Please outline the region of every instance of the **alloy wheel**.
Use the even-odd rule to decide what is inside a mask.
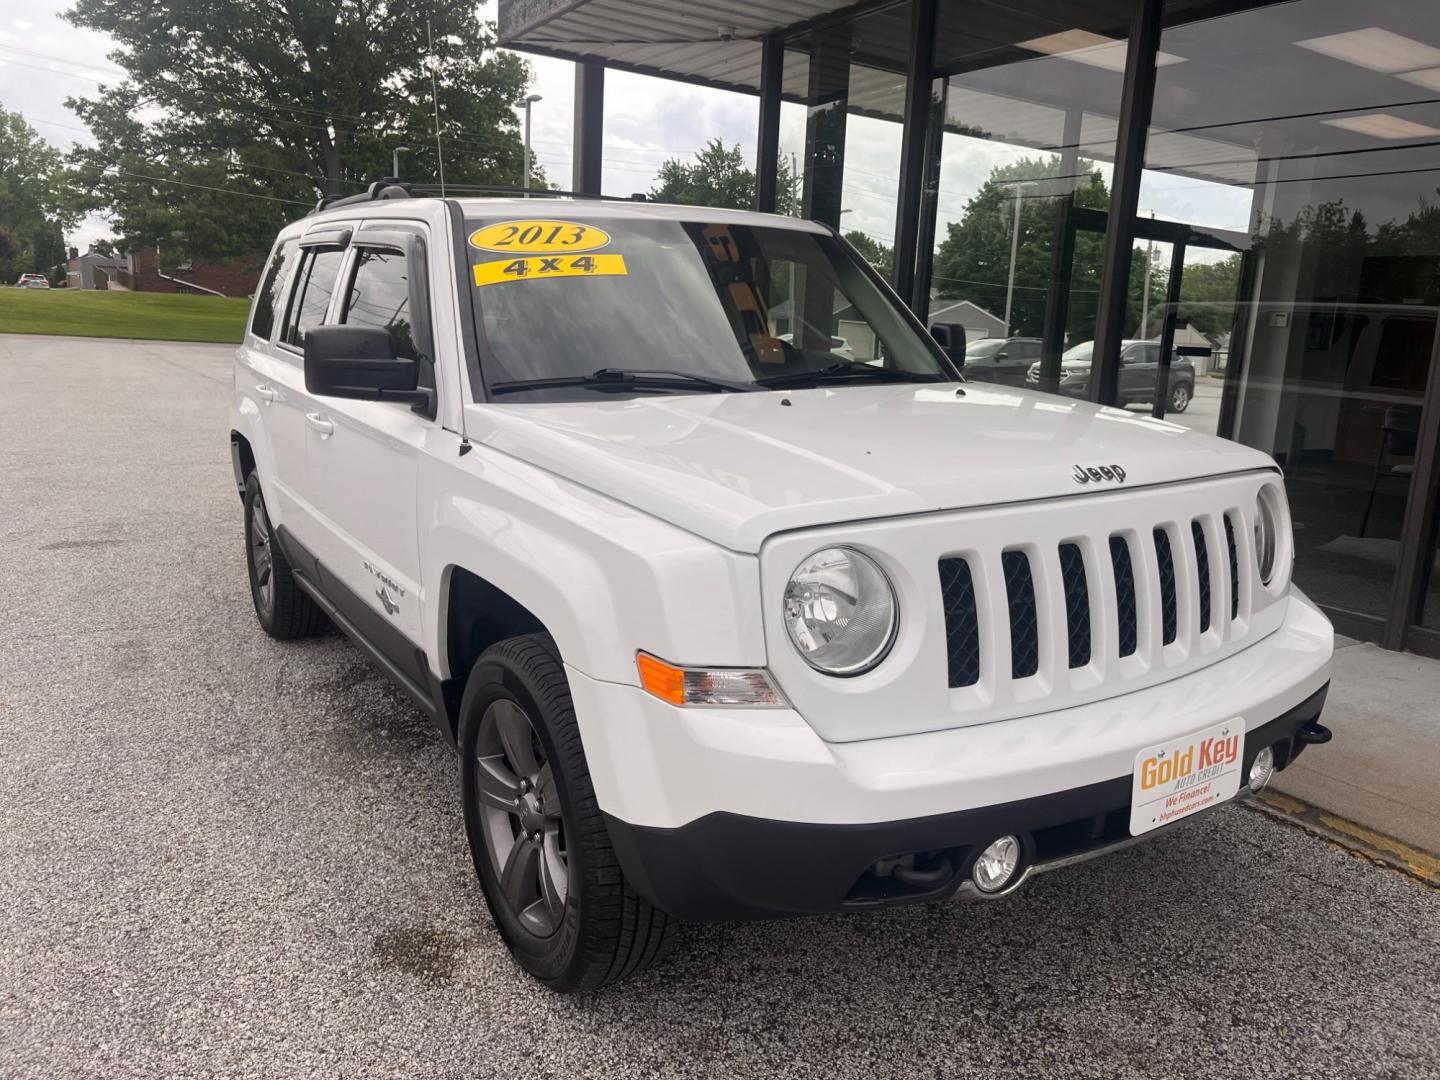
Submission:
[[[551,937],[563,922],[568,894],[568,865],[560,801],[552,767],[545,757],[532,723],[524,709],[514,701],[504,697],[490,704],[481,719],[475,750],[475,798],[481,818],[486,850],[507,906],[526,929],[537,937]]]
[[[1187,406],[1189,402],[1190,394],[1188,387],[1183,384],[1175,387],[1172,391],[1171,400],[1171,408],[1175,411],[1183,411]]]
[[[271,532],[262,495],[256,494],[252,504],[250,532],[250,555],[255,575],[257,599],[264,613],[268,615],[272,608],[274,587],[273,572],[273,555],[271,547]]]

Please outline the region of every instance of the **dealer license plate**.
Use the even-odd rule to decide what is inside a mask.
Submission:
[[[1139,835],[1171,823],[1232,798],[1239,791],[1245,730],[1244,719],[1236,718],[1199,732],[1143,749],[1136,757],[1132,785],[1131,835]]]

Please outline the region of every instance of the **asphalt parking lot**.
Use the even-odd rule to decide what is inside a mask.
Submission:
[[[465,847],[453,758],[429,724],[339,635],[284,647],[261,634],[251,613],[226,434],[230,353],[221,347],[0,336],[0,555],[6,567],[0,665],[0,1071],[6,1077],[240,1076],[723,1077],[741,1076],[1440,1077],[1440,894],[1269,818],[1234,806],[1139,848],[1038,880],[1006,903],[926,906],[850,917],[683,929],[671,958],[641,979],[595,996],[560,998],[530,982],[511,964],[485,913]]]

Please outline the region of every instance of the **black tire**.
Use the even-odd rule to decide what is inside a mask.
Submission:
[[[1179,382],[1171,388],[1168,405],[1167,412],[1172,413],[1184,413],[1193,399],[1193,385],[1188,382]]]
[[[678,923],[635,892],[625,880],[595,798],[564,670],[552,640],[546,635],[527,635],[502,641],[483,652],[468,679],[460,710],[461,785],[466,829],[475,869],[499,933],[519,965],[551,988],[563,992],[593,990],[636,974],[662,957]],[[527,754],[541,779],[527,788],[523,769],[510,760]],[[530,734],[525,747],[517,747],[515,707],[523,713]],[[563,896],[557,888],[556,856],[565,872]],[[502,726],[511,735],[494,742]],[[527,903],[529,883],[534,885],[534,900]],[[501,877],[511,885],[509,896]]]
[[[287,640],[317,635],[329,628],[331,622],[311,597],[299,588],[283,551],[275,540],[274,531],[267,512],[257,473],[252,470],[246,480],[244,503],[244,523],[246,543],[246,560],[253,604],[262,629],[274,639]]]

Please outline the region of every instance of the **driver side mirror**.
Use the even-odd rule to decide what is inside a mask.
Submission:
[[[965,365],[966,333],[963,325],[951,323],[936,323],[930,325],[929,329],[933,338],[956,367],[963,370]]]
[[[307,392],[315,395],[363,400],[421,404],[429,401],[429,392],[418,389],[419,361],[396,357],[390,332],[382,328],[348,325],[325,325],[311,328],[304,337],[304,372]]]

